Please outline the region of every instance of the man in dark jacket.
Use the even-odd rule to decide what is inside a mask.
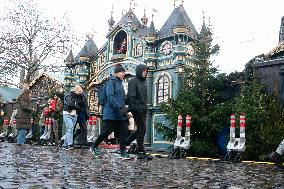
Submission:
[[[122,159],[130,159],[129,155],[126,151],[126,145],[125,141],[127,134],[127,111],[125,107],[125,97],[126,97],[122,82],[124,78],[125,74],[125,69],[119,64],[117,64],[114,70],[114,73],[106,83],[106,93],[107,99],[103,109],[103,117],[104,125],[102,131],[94,143],[91,149],[92,154],[96,156],[96,157],[101,156],[100,150],[98,147],[100,143],[104,140],[113,132],[117,133],[119,135],[120,151]]]
[[[66,95],[64,99],[63,116],[63,120],[65,124],[66,128],[66,132],[64,141],[63,148],[68,149],[73,149],[73,133],[75,125],[77,121],[78,112],[82,109],[80,101],[81,96],[83,92],[83,90],[81,86],[80,85],[76,85],[72,91]]]
[[[147,102],[147,90],[146,79],[148,71],[148,67],[144,64],[139,64],[136,68],[136,76],[131,79],[128,84],[128,92],[127,97],[129,106],[129,110],[132,114],[137,127],[137,130],[129,136],[126,142],[127,145],[131,145],[129,144],[136,139],[137,141],[137,151],[136,149],[138,159],[142,159],[146,158],[150,159],[151,157],[146,155],[146,153],[144,149],[144,139],[146,132],[146,124]]]

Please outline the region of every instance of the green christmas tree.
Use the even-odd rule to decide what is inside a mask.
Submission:
[[[220,90],[224,87],[224,74],[218,74],[217,68],[213,66],[211,60],[212,56],[217,55],[219,50],[219,45],[213,45],[213,41],[212,37],[213,33],[210,26],[206,26],[203,24],[202,30],[199,36],[199,38],[193,41],[193,46],[194,52],[192,64],[194,66],[186,66],[185,69],[183,85],[178,93],[176,98],[171,100],[167,103],[161,106],[162,111],[166,114],[166,117],[173,123],[169,128],[159,123],[157,126],[158,131],[162,132],[167,137],[172,140],[174,140],[176,132],[176,122],[178,114],[182,114],[184,118],[188,114],[192,116],[191,139],[191,150],[193,155],[213,155],[217,152],[217,148],[215,144],[216,134],[223,126],[222,124],[214,124],[214,114],[217,114],[216,110],[221,107],[220,103],[222,103],[223,99],[220,94]],[[226,107],[224,103],[224,108],[218,110],[220,115],[224,113],[219,111],[225,111]]]

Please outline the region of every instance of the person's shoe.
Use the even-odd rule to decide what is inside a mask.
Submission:
[[[68,146],[68,150],[74,150],[74,146]]]
[[[277,152],[273,152],[268,155],[269,160],[275,163],[280,163],[281,161],[281,157]]]
[[[284,168],[282,158],[281,160],[281,155],[276,152],[273,152],[268,155],[268,159],[276,164],[278,167],[283,168]]]
[[[130,154],[137,154],[137,145],[135,144],[131,144],[129,149],[128,152]]]
[[[63,146],[63,149],[68,150],[74,150],[74,146],[70,145],[68,146]]]
[[[152,160],[153,158],[153,157],[149,155],[144,151],[138,151],[137,155],[137,159],[143,159]]]
[[[132,159],[128,153],[126,152],[122,154],[121,155],[121,160],[131,160]]]
[[[91,147],[90,150],[93,155],[97,157],[101,156],[101,153],[99,148],[95,147],[96,148]]]

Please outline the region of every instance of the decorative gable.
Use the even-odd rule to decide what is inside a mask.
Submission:
[[[31,90],[32,94],[32,96],[47,96],[51,93],[55,91],[63,91],[64,89],[64,85],[61,81],[57,79],[52,77],[45,72],[44,72],[41,74],[30,83],[29,89]]]

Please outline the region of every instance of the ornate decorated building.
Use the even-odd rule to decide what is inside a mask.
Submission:
[[[281,20],[279,35],[279,41],[275,48],[274,48],[268,52],[268,53],[257,56],[252,60],[251,61],[256,68],[258,73],[260,74],[260,77],[268,92],[270,93],[274,91],[279,93],[280,95],[282,105],[284,105],[284,51],[284,15]]]
[[[71,51],[66,61],[66,70],[65,75],[66,89],[69,90],[75,80],[85,84],[88,92],[88,96],[90,111],[96,115],[101,116],[101,108],[98,104],[97,95],[97,90],[113,72],[116,63],[120,63],[126,70],[125,86],[130,78],[135,75],[135,69],[138,64],[144,63],[149,67],[149,71],[147,79],[148,97],[148,106],[147,127],[146,142],[152,147],[162,147],[168,143],[163,138],[163,136],[156,132],[154,125],[159,122],[166,122],[165,116],[160,109],[160,105],[171,98],[175,98],[181,83],[184,65],[190,65],[192,60],[193,50],[191,44],[193,40],[198,38],[199,35],[182,5],[178,5],[172,12],[160,30],[156,30],[153,19],[148,27],[148,19],[145,14],[140,21],[131,8],[122,17],[116,24],[112,16],[108,19],[109,27],[109,31],[106,36],[107,40],[105,44],[98,50],[92,39],[89,39],[83,49],[84,53],[79,53],[75,59],[74,59]]]

